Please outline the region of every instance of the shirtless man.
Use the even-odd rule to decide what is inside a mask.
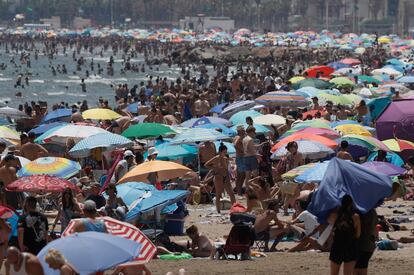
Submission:
[[[203,145],[200,146],[199,151],[199,156],[200,166],[202,171],[201,172],[202,176],[204,176],[206,172],[205,169],[205,163],[211,159],[216,156],[216,147],[214,143],[209,141],[205,141]]]
[[[236,152],[236,166],[237,170],[236,181],[236,191],[238,195],[242,195],[242,188],[245,177],[245,169],[243,161],[244,155],[243,143],[243,139],[246,135],[244,127],[240,124],[237,128],[237,136],[234,138],[233,142]]]
[[[44,157],[48,155],[48,151],[42,146],[34,143],[35,135],[32,131],[30,134],[29,132],[29,142],[28,142],[21,147],[21,151],[20,152],[22,156],[32,161],[40,157]]]
[[[0,219],[0,263],[0,270],[1,270],[3,262],[3,258],[4,259],[6,255],[6,251],[8,246],[8,239],[11,232],[11,228],[9,224],[7,223],[5,219]]]
[[[6,275],[12,275],[16,274],[23,275],[42,275],[44,274],[42,266],[39,260],[35,255],[28,253],[22,253],[15,247],[9,247],[7,251],[7,259],[5,263]]]
[[[105,130],[111,131],[111,132],[116,134],[120,134],[125,130],[131,125],[131,118],[127,116],[123,116],[113,121],[113,122],[110,127],[109,127]]]
[[[200,99],[196,100],[194,104],[195,110],[197,116],[200,117],[208,115],[210,107],[209,103],[206,99],[205,95],[203,94],[201,94]]]
[[[16,171],[16,169],[14,165],[16,162],[16,158],[15,156],[11,154],[7,154],[3,160],[5,165],[0,168],[0,177],[6,188],[10,184],[16,180],[17,180]],[[19,204],[18,193],[14,192],[5,191],[6,199],[8,205],[16,209],[18,208]]]
[[[192,241],[187,243],[188,251],[193,257],[208,257],[213,258],[215,251],[214,245],[212,241],[206,236],[202,234],[199,233],[197,226],[193,225],[186,230],[186,233],[191,240]]]
[[[254,139],[256,134],[255,132],[255,128],[251,126],[250,126],[246,129],[246,133],[247,135],[243,138],[242,145],[243,143],[244,156],[243,160],[244,164],[245,172],[244,186],[247,187],[251,176],[255,173],[258,168],[258,163],[257,156],[256,147],[254,143]]]
[[[347,150],[349,145],[347,141],[342,141],[340,146],[340,150],[337,154],[336,157],[344,160],[348,160],[353,161],[353,157],[352,156]]]

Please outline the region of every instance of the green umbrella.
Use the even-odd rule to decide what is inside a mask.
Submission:
[[[331,79],[329,82],[335,85],[335,87],[343,88],[348,87],[352,87],[356,84],[353,81],[346,77],[338,77]]]
[[[326,93],[322,93],[318,95],[317,94],[318,99],[325,102],[330,101],[335,105],[340,105],[338,104],[345,105],[351,105],[353,104],[351,100],[347,98],[342,95],[334,95]]]
[[[302,80],[294,84],[293,87],[295,90],[306,87],[314,87],[318,89],[326,89],[330,88],[333,84],[330,83],[316,78],[308,78],[304,80]]]
[[[364,82],[371,83],[371,84],[375,83],[376,84],[380,84],[381,82],[380,80],[372,76],[364,75],[359,75],[357,76],[359,81]]]
[[[129,138],[153,138],[155,137],[169,135],[177,133],[168,126],[163,124],[155,123],[141,123],[139,124],[133,125],[131,126],[122,133],[123,136]]]

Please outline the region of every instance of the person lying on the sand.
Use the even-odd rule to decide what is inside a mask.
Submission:
[[[206,236],[202,234],[200,234],[196,225],[193,225],[188,228],[187,227],[186,233],[191,240],[191,241],[192,242],[188,241],[187,248],[187,252],[193,256],[194,257],[208,257],[213,258],[215,251],[214,244],[212,240],[211,240]]]

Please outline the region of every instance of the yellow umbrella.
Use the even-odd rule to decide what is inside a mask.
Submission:
[[[294,84],[300,81],[305,79],[305,77],[299,76],[295,76],[290,79],[289,80],[290,83]]]
[[[385,36],[381,36],[383,37],[378,38],[378,42],[384,44],[389,44],[391,41],[391,39]]]
[[[360,135],[365,136],[372,137],[372,134],[366,129],[362,126],[357,124],[344,124],[333,128],[338,131],[343,135],[351,135],[349,134],[356,135]]]
[[[134,168],[121,178],[118,182],[118,184],[129,182],[149,182],[148,175],[152,173],[157,173],[157,178],[159,181],[163,181],[175,178],[179,178],[192,171],[192,170],[184,166],[174,162],[166,161],[155,160],[153,161],[149,161],[139,165]]]
[[[121,117],[121,115],[109,109],[99,108],[93,108],[95,109],[90,109],[82,113],[82,115],[84,119],[103,120],[114,120]]]
[[[20,136],[19,135],[16,131],[5,126],[0,126],[0,138],[10,140],[12,143],[17,142],[20,140]]]

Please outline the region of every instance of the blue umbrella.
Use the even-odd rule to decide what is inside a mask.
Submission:
[[[230,117],[230,121],[231,121],[233,125],[241,124],[246,123],[246,119],[247,117],[251,117],[252,119],[256,117],[262,116],[262,114],[254,110],[246,110],[244,111],[240,111],[236,113]]]
[[[218,114],[222,112],[224,108],[225,108],[230,104],[228,103],[224,103],[217,105],[210,109],[209,112],[212,113],[216,113]]]
[[[405,163],[403,159],[397,154],[392,152],[387,152],[386,157],[387,162],[388,162],[396,166],[402,167]],[[370,154],[367,160],[370,161],[374,161],[377,156],[378,156],[378,152],[374,152]]]
[[[255,101],[251,100],[247,100],[243,101],[238,101],[233,103],[229,105],[225,108],[223,110],[220,114],[219,116],[224,118],[228,118],[237,113],[244,110],[248,110],[256,105]]]
[[[171,140],[171,144],[189,144],[199,142],[211,141],[215,141],[224,139],[228,139],[229,137],[213,129],[195,128],[191,128],[177,135]]]
[[[234,155],[236,154],[236,150],[233,144],[229,142],[222,142],[227,148],[227,151],[229,155]],[[214,142],[216,149],[216,150],[218,154],[218,150],[221,144],[222,143],[219,141],[215,142]]]
[[[213,129],[217,130],[220,129],[220,133],[221,132],[226,135],[232,137],[236,136],[237,132],[233,128],[229,128],[221,124],[215,124],[210,123],[212,124],[207,124],[196,126],[194,127],[197,128]]]
[[[271,130],[265,126],[264,126],[260,124],[253,124],[254,129],[255,127],[256,133],[268,134],[267,133],[271,132]],[[241,125],[245,128],[243,129],[247,129],[249,125],[246,123],[239,123],[230,128],[231,129],[236,133],[237,133],[237,128],[240,124]]]
[[[69,152],[70,155],[77,158],[89,156],[91,149],[98,148],[104,148],[108,150],[115,148],[119,148],[121,147],[125,148],[133,145],[132,141],[120,135],[109,133],[103,133],[99,134],[93,135],[82,140],[75,145]]]
[[[67,125],[68,124],[61,124],[49,129],[45,132],[43,133],[35,139],[35,142],[38,143],[42,143],[45,138],[49,136],[49,135],[53,133],[60,128],[61,128]]]
[[[53,123],[43,124],[39,125],[38,127],[34,128],[33,129],[29,131],[29,133],[33,133],[38,136],[39,135],[40,135],[55,127],[59,126],[63,126],[68,123],[64,122],[51,122]]]
[[[318,163],[314,166],[304,171],[302,174],[295,178],[295,181],[301,183],[319,183],[323,178],[327,170],[328,164],[329,166],[329,161],[325,161],[325,162]]]
[[[367,104],[369,112],[370,115],[372,120],[374,120],[378,118],[388,106],[391,102],[392,101],[391,97],[387,96],[385,97],[381,97],[373,99],[370,100]]]
[[[183,122],[181,125],[183,127],[187,127],[189,128],[203,125],[210,124],[215,124],[230,125],[231,123],[230,121],[222,118],[209,116],[203,116],[205,117],[197,118],[193,118]]]
[[[190,157],[198,154],[198,149],[194,146],[193,146],[186,144],[182,144],[172,145],[168,143],[163,143],[161,144],[155,146],[155,147],[158,152],[157,159],[160,160],[172,160],[182,158]],[[147,151],[144,155],[145,159],[147,156]]]
[[[41,122],[43,123],[55,121],[59,120],[60,118],[69,117],[72,115],[72,109],[57,109],[49,113],[43,118]]]
[[[341,120],[339,121],[334,121],[330,123],[330,125],[333,129],[334,128],[341,125],[350,124],[358,124],[360,123],[354,120]]]
[[[369,161],[362,164],[365,167],[376,172],[385,174],[391,177],[400,175],[406,172],[406,169],[399,167],[387,162]]]
[[[400,78],[397,81],[400,83],[409,84],[413,84],[414,82],[414,76],[404,76]]]
[[[76,270],[81,275],[86,275],[110,269],[120,264],[130,261],[139,256],[141,247],[139,243],[120,237],[104,233],[92,232],[83,232],[55,240],[50,243],[39,252],[38,257],[43,267],[45,274],[52,275],[58,275],[59,271],[53,271],[45,261],[45,257],[50,249],[55,249],[62,253],[65,258]]]
[[[343,68],[347,68],[351,67],[350,65],[339,62],[332,62],[328,64],[328,66],[335,69],[336,70]]]
[[[390,196],[392,192],[392,181],[387,175],[371,171],[361,165],[348,161],[342,160],[337,158],[333,158],[328,165],[327,171],[318,188],[313,195],[307,210],[316,216],[321,222],[325,222],[330,212],[341,205],[342,198],[346,195],[350,195],[357,210],[364,214],[376,206],[386,197]]]
[[[127,109],[127,111],[131,113],[136,114],[138,113],[138,107],[139,105],[136,101],[135,103],[129,104],[126,109]]]

